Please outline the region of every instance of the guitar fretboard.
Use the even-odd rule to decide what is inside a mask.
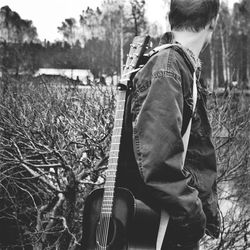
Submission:
[[[114,193],[116,177],[117,173],[118,165],[119,152],[121,139],[124,112],[126,97],[126,91],[123,91],[119,90],[118,93],[117,100],[117,104],[115,112],[115,118],[113,132],[111,142],[110,154],[109,155],[108,169],[106,173],[106,179],[104,187],[104,194],[102,206],[102,214],[111,214],[112,210]]]
[[[117,173],[120,145],[121,139],[124,114],[126,98],[126,89],[121,88],[118,92],[115,113],[114,126],[112,135],[110,152],[109,156],[108,169],[106,173],[106,179],[104,187],[104,193],[103,197],[101,214],[104,216],[108,215],[109,217],[112,213],[113,203],[114,199],[115,185]],[[124,83],[124,87],[130,80],[130,78],[134,71],[138,66],[140,57],[145,51],[149,42],[149,36],[144,37],[135,37],[131,46],[127,59],[126,64],[122,73],[122,78],[119,82]]]

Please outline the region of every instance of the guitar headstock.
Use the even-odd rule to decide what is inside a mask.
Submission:
[[[149,50],[150,45],[149,44],[150,40],[150,36],[135,36],[130,46],[129,54],[127,56],[126,64],[123,70],[121,79],[123,79],[123,81],[129,81],[133,75],[134,72],[135,74],[134,70],[138,68],[140,64],[140,60],[143,55],[148,48]]]

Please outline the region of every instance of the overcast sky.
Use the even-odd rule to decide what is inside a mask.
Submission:
[[[96,7],[101,5],[102,0],[0,0],[0,7],[7,5],[14,11],[15,11],[20,15],[22,19],[32,20],[34,25],[37,29],[38,35],[41,40],[45,39],[52,41],[61,38],[60,34],[57,31],[57,27],[62,25],[61,24],[63,20],[72,17],[79,21],[79,16],[83,10],[84,10],[89,6],[95,9]],[[162,26],[164,32],[165,26],[165,22],[166,9],[163,8],[163,0],[146,0],[146,15],[150,21],[154,22],[155,21],[159,22]],[[232,6],[234,2],[239,0],[228,0],[228,3]]]

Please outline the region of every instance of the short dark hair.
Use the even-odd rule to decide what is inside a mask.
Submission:
[[[172,30],[191,30],[197,32],[206,27],[206,25],[210,23],[217,15],[219,11],[220,0],[171,0],[169,18],[170,25]]]

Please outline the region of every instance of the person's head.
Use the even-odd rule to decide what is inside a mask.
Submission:
[[[170,8],[169,19],[171,30],[180,31],[189,31],[198,32],[208,27],[213,30],[216,22],[216,18],[218,14],[219,10],[220,0],[171,0]]]
[[[186,33],[189,32],[189,35],[192,34],[199,40],[196,47],[198,46],[200,49],[199,53],[204,50],[211,41],[213,31],[216,25],[217,18],[219,10],[220,0],[171,0],[170,11],[169,16],[169,20],[171,27],[172,32],[176,32],[188,34]],[[198,45],[202,41],[201,48]]]

